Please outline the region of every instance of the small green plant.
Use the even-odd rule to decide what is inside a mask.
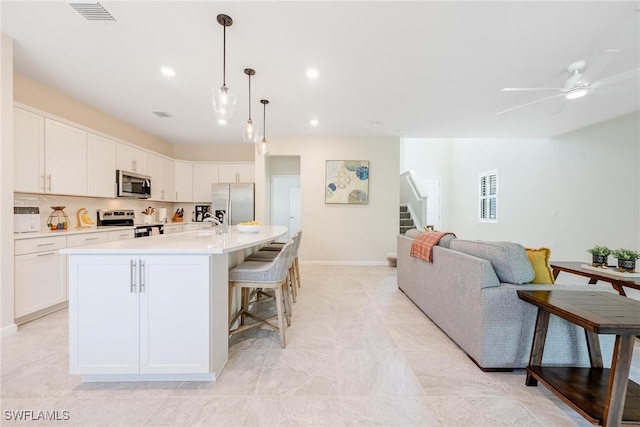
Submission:
[[[597,245],[592,248],[587,250],[587,252],[593,255],[600,256],[605,256],[605,257],[611,254],[612,250],[605,246],[601,246]]]
[[[619,260],[623,260],[634,261],[640,258],[640,252],[633,250],[620,248],[615,250],[611,251],[611,255],[617,259]]]

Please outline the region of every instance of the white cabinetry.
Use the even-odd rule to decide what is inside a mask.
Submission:
[[[173,255],[146,255],[142,256],[112,255],[69,255],[70,309],[70,374],[123,374],[210,373],[210,256],[191,254],[187,256]]]
[[[48,237],[19,240],[15,240],[15,255],[14,259],[15,275],[15,300],[14,315],[18,324],[30,319],[25,317],[52,307],[60,303],[64,303],[67,299],[66,268],[66,256],[59,254],[58,249],[66,247],[66,236],[53,236]]]
[[[19,108],[14,108],[14,190],[26,192],[65,194],[72,195],[87,195],[87,132],[83,130],[58,122]]]
[[[175,169],[173,160],[157,155],[151,154],[147,154],[147,174],[151,177],[152,185],[152,189],[151,200],[175,201]]]
[[[20,192],[31,192],[36,193],[45,191],[44,174],[44,117],[31,112],[18,108],[14,108],[14,190]]]
[[[87,140],[87,195],[94,197],[116,197],[116,142],[112,140],[90,133],[89,132]]]
[[[211,184],[218,182],[219,167],[217,163],[193,163],[193,202],[204,202],[211,203]]]
[[[108,232],[96,232],[94,233],[85,233],[70,235],[67,238],[66,247],[70,248],[75,247],[108,242]]]
[[[49,119],[45,117],[45,157],[46,191],[54,194],[87,195],[87,132],[83,130]]]
[[[255,181],[254,163],[221,163],[219,166],[218,182],[223,183],[244,182],[249,183]]]
[[[122,144],[117,144],[117,169],[142,174],[147,174],[147,155],[144,151]]]
[[[163,228],[163,233],[166,234],[174,234],[183,232],[183,225],[181,224],[165,224]]]
[[[189,162],[175,161],[175,189],[176,197],[175,201],[180,202],[193,202],[193,164]]]
[[[126,229],[128,230],[116,231],[112,231],[108,232],[108,240],[109,242],[113,241],[126,240],[135,238],[135,230],[133,229]]]

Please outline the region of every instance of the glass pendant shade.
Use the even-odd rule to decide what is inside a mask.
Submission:
[[[261,142],[259,143],[258,144],[258,151],[260,155],[264,156],[268,155],[268,154],[270,150],[270,143],[265,139],[267,138],[262,138]]]
[[[259,127],[257,122],[253,120],[249,119],[243,122],[243,127],[242,132],[244,141],[253,143],[259,141],[258,135],[258,131]]]
[[[214,88],[212,91],[212,102],[215,113],[218,119],[229,119],[233,116],[233,112],[235,104],[237,100],[235,93],[224,85],[219,88]]]

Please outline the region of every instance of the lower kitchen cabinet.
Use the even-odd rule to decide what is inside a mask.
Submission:
[[[16,241],[14,262],[15,276],[14,316],[17,324],[47,313],[46,309],[51,309],[61,303],[65,303],[67,299],[66,266],[66,256],[59,254],[58,249],[66,247],[66,238],[62,236],[50,237]]]
[[[198,374],[210,372],[210,256],[193,255],[175,255],[69,255],[69,274],[70,374]]]

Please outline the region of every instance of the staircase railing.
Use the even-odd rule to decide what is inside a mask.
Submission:
[[[413,170],[409,170],[400,175],[400,202],[402,206],[407,206],[418,229],[423,229],[423,226],[427,224],[427,196],[421,188]]]

